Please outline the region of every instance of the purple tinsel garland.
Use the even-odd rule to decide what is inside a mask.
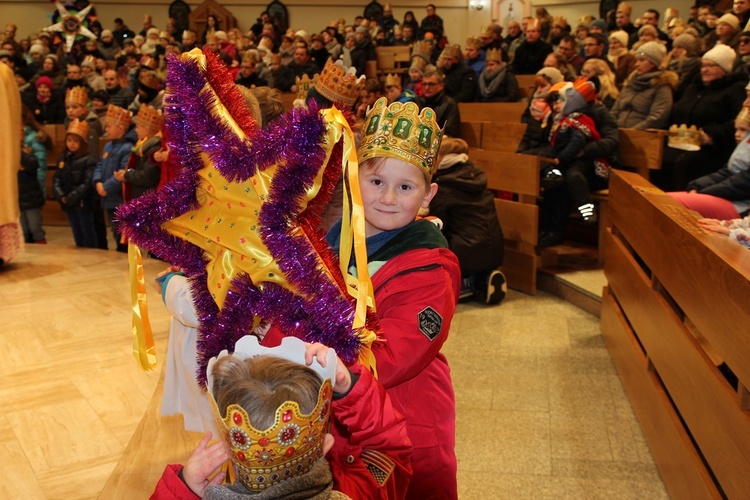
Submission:
[[[289,112],[254,137],[245,116],[240,116],[239,122],[249,137],[243,140],[228,126],[210,114],[218,98],[236,118],[239,93],[224,69],[216,66],[217,60],[207,54],[208,67],[205,74],[194,61],[170,59],[165,102],[166,128],[171,158],[179,158],[181,173],[162,189],[147,194],[121,207],[117,214],[125,234],[138,245],[151,251],[184,270],[190,280],[193,299],[201,326],[198,333],[199,380],[204,383],[206,361],[224,349],[232,351],[236,341],[251,331],[254,316],[273,322],[280,330],[308,341],[320,341],[334,348],[345,363],[353,363],[362,345],[351,327],[354,314],[353,300],[340,288],[343,281],[331,253],[315,250],[327,247],[321,232],[309,229],[317,226],[320,216],[301,206],[305,193],[325,161],[325,150],[320,146],[327,128],[316,108]],[[277,170],[268,197],[259,214],[260,237],[297,294],[274,283],[265,283],[262,293],[245,273],[235,277],[220,312],[207,288],[206,258],[202,249],[166,232],[161,225],[197,207],[195,192],[198,181],[197,172],[204,167],[199,152],[206,153],[223,177],[240,182],[284,160],[285,166]],[[326,206],[337,176],[326,175],[318,199],[308,205]],[[217,94],[202,91],[209,84]],[[326,265],[339,282],[331,281]]]

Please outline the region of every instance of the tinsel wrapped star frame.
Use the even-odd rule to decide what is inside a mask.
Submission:
[[[364,261],[358,283],[359,299],[354,298],[341,270],[338,258],[325,241],[323,232],[318,229],[321,216],[342,173],[342,155],[351,160],[354,149],[351,132],[342,114],[336,110],[293,110],[260,131],[225,66],[211,52],[202,53],[197,49],[168,61],[165,125],[170,148],[170,162],[181,166],[180,174],[161,189],[146,194],[121,207],[117,213],[124,233],[130,240],[184,270],[190,280],[193,299],[201,325],[198,334],[199,380],[204,383],[206,361],[226,348],[229,352],[241,337],[250,333],[259,321],[269,321],[288,335],[333,347],[345,363],[372,358],[368,351],[379,330],[373,307],[363,308],[362,297],[373,296]]]

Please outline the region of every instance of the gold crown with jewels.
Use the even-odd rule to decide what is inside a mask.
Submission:
[[[230,354],[225,350],[209,361],[207,369],[207,383],[209,399],[218,427],[230,449],[232,465],[237,478],[250,492],[259,492],[290,478],[300,476],[308,472],[323,455],[322,447],[329,421],[337,361],[335,352],[330,348],[326,360],[326,367],[322,367],[314,358],[311,367],[323,381],[318,393],[317,404],[310,414],[304,414],[296,401],[286,401],[277,408],[273,424],[267,429],[255,429],[246,410],[238,404],[229,404],[226,409],[226,414],[222,416],[214,397],[212,368],[219,359]],[[234,357],[244,359],[265,355],[275,356],[305,366],[305,345],[301,340],[292,337],[284,338],[278,347],[268,348],[259,345],[257,337],[249,335],[239,340],[235,346]]]
[[[301,77],[295,77],[295,83],[297,87],[297,99],[306,100],[309,89],[314,86],[316,82],[320,75],[316,73],[312,79],[306,74]]]
[[[77,86],[70,88],[66,91],[65,102],[66,105],[71,104],[78,104],[84,107],[88,106],[89,99],[88,92],[85,87]]]
[[[315,89],[323,96],[333,103],[342,102],[348,106],[352,106],[355,102],[364,84],[365,76],[356,77],[356,67],[351,67],[346,71],[342,61],[338,60],[334,63],[330,58],[314,84]]]
[[[380,97],[368,112],[365,120],[364,133],[357,152],[360,162],[371,158],[384,157],[401,159],[419,168],[431,179],[437,167],[436,158],[443,132],[437,123],[437,116],[433,109],[426,107],[420,111],[418,106],[412,102],[404,104],[397,101],[388,106],[386,97]]]
[[[701,149],[701,130],[694,125],[689,127],[685,124],[678,126],[674,124],[669,129],[668,147],[689,151],[697,151]]]

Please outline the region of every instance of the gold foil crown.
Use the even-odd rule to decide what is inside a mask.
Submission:
[[[303,414],[296,401],[286,401],[276,409],[274,422],[269,428],[262,430],[254,428],[245,409],[235,403],[227,406],[225,415],[221,415],[213,394],[213,384],[212,369],[217,359],[227,355],[226,349],[210,360],[207,368],[209,400],[219,429],[230,449],[232,465],[238,478],[250,492],[259,492],[287,479],[305,474],[323,455],[323,441],[328,428],[333,392],[332,382],[337,364],[335,352],[331,349],[328,354],[326,367],[321,367],[315,360],[310,367],[317,372],[323,381],[318,393],[317,404],[310,414]],[[268,354],[304,365],[305,344],[297,338],[285,338],[279,347],[267,348],[260,346],[256,337],[245,336],[236,344],[233,356],[242,359]]]
[[[401,79],[398,75],[394,74],[387,74],[385,80],[385,86],[386,88],[390,86],[396,86],[401,87],[402,85]]]
[[[66,91],[65,104],[78,104],[84,107],[88,105],[89,99],[87,90],[83,87],[77,86],[70,88]]]
[[[423,40],[415,43],[412,47],[411,60],[411,64],[421,69],[424,69],[426,65],[430,63],[430,59],[434,44],[428,40]]]
[[[132,120],[132,116],[131,112],[123,108],[110,104],[107,109],[105,120],[106,124],[113,125],[117,125],[122,126],[126,130],[130,127]]]
[[[341,59],[334,63],[330,58],[318,78],[314,83],[315,90],[333,103],[341,102],[351,107],[355,102],[364,84],[365,76],[356,77],[356,67],[351,67],[345,70]]]
[[[482,46],[482,42],[480,38],[476,37],[468,37],[466,41],[466,47],[472,47],[476,49],[481,49]]]
[[[77,119],[73,119],[69,124],[66,134],[74,134],[86,141],[88,136],[89,128],[87,121],[81,121]]]
[[[502,63],[502,58],[500,50],[498,49],[492,48],[494,49],[489,49],[486,51],[486,55],[485,60],[488,61],[495,61],[499,63]]]
[[[315,83],[319,77],[319,75],[315,74],[312,79],[306,74],[301,77],[295,77],[295,81],[297,88],[297,99],[306,100],[309,89],[315,85]]]
[[[403,160],[421,169],[430,180],[437,167],[436,159],[443,133],[437,123],[437,117],[433,109],[426,107],[420,111],[416,104],[395,102],[388,106],[386,97],[380,97],[368,112],[365,121],[364,133],[357,152],[360,162],[372,158],[383,157]]]
[[[701,149],[701,130],[694,125],[689,127],[685,124],[678,126],[673,124],[669,129],[669,133],[668,146],[674,148],[689,151],[697,151]]]
[[[748,123],[750,123],[750,108],[748,107],[743,106],[738,114],[736,118],[736,121],[740,121]]]
[[[442,52],[441,56],[445,57],[446,56],[451,56],[455,58],[459,61],[461,60],[461,50],[459,45],[456,44],[452,45],[446,45]]]
[[[144,103],[139,109],[138,114],[131,119],[136,125],[140,125],[147,128],[149,131],[149,135],[155,135],[160,131],[164,121],[163,115],[155,108]]]

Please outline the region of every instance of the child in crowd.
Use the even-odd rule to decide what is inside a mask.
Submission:
[[[726,165],[717,171],[689,182],[687,187],[689,191],[673,192],[669,193],[673,198],[686,207],[699,213],[705,217],[713,219],[737,219],[746,215],[750,209],[750,145],[750,108],[743,107],[735,120],[735,139],[737,145]]]
[[[409,70],[409,80],[403,89],[414,92],[418,97],[422,97],[423,93],[422,80],[423,75],[423,71],[418,65],[413,65]]]
[[[371,273],[377,313],[384,341],[373,344],[379,382],[384,386],[398,411],[406,416],[409,437],[415,446],[412,462],[413,475],[406,498],[456,498],[455,401],[447,360],[440,350],[447,338],[460,290],[461,277],[458,259],[448,248],[448,243],[435,224],[425,219],[415,220],[419,209],[428,207],[438,188],[432,181],[437,165],[436,158],[442,134],[432,109],[424,108],[420,113],[415,103],[388,105],[385,97],[378,100],[367,114],[358,151],[360,188],[364,207],[368,264]],[[335,251],[339,252],[341,223],[336,223],[328,233],[327,239]],[[284,333],[272,327],[263,339],[264,345],[277,345]]]
[[[223,353],[208,363],[208,388],[212,405],[224,439],[208,446],[212,434],[208,432],[184,467],[168,465],[151,499],[318,498],[401,498],[405,492],[410,475],[409,458],[412,448],[407,436],[404,417],[395,412],[388,395],[369,370],[358,364],[347,369],[331,350],[321,344],[306,345],[296,338],[285,339],[279,348],[270,349],[259,347],[256,337],[246,336],[238,342],[232,355]],[[211,478],[217,468],[230,459],[238,480],[231,485],[221,486],[226,473],[220,472]],[[329,417],[331,421],[330,432],[336,435],[327,434]],[[348,438],[338,434],[343,429]]]
[[[46,236],[42,226],[42,208],[45,201],[37,176],[37,171],[39,167],[39,163],[36,157],[22,146],[20,164],[20,168],[17,174],[21,224],[23,231],[25,242],[30,243],[46,244]]]
[[[163,115],[157,109],[144,104],[133,119],[138,140],[129,159],[126,170],[114,171],[114,178],[124,183],[124,202],[136,198],[148,191],[158,187],[161,174],[161,163],[155,159],[154,155],[160,150],[162,145],[161,130],[163,123]]]
[[[110,141],[104,146],[101,157],[94,172],[93,182],[97,192],[102,198],[102,205],[105,210],[114,238],[117,251],[122,252],[127,252],[127,245],[121,241],[121,237],[117,222],[113,220],[116,208],[123,203],[122,184],[115,177],[115,172],[126,168],[133,144],[130,136],[126,134],[131,126],[132,116],[127,110],[110,104],[106,119],[106,132]]]
[[[99,138],[104,134],[97,114],[89,109],[89,96],[87,90],[83,87],[74,87],[67,90],[65,100],[66,118],[64,123],[67,128],[71,121],[76,119],[87,122],[88,126],[88,137],[86,137],[90,152],[97,155],[99,151]]]
[[[96,161],[90,154],[86,139],[88,135],[88,126],[87,122],[74,119],[68,127],[65,140],[66,147],[58,162],[58,168],[55,172],[53,182],[53,194],[67,216],[74,238],[76,247],[97,248],[97,238],[96,229],[94,224],[95,196],[92,182]]]
[[[496,268],[502,265],[504,253],[504,238],[495,207],[494,196],[487,189],[487,179],[485,173],[471,162],[468,155],[469,147],[463,139],[445,137],[440,147],[438,159],[438,168],[433,179],[439,188],[430,204],[429,213],[442,221],[444,234],[449,243],[449,247],[457,256],[461,267],[462,279],[461,298],[476,296],[486,304],[497,304],[504,298],[507,291],[504,275]]]

